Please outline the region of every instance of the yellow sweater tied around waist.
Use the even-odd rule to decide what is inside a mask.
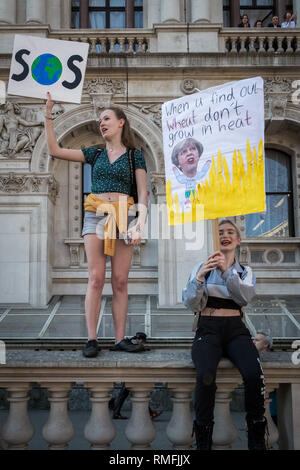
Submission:
[[[115,251],[116,229],[118,227],[120,234],[126,232],[127,232],[128,222],[128,211],[131,206],[134,205],[134,199],[131,197],[127,197],[121,196],[118,201],[106,201],[94,194],[90,193],[84,203],[85,210],[97,213],[97,215],[102,215],[107,214],[108,216],[105,224],[104,235],[104,254],[106,255],[113,256]]]

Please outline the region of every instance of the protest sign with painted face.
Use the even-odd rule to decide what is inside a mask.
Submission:
[[[12,57],[10,76],[8,87],[7,94],[46,99],[46,91],[50,91],[53,100],[75,103],[80,103],[88,52],[89,45],[85,43],[57,40],[24,35],[16,35]]]
[[[164,103],[162,107],[162,123],[166,178],[166,189],[169,223],[175,225],[205,219],[213,219],[257,212],[265,211],[264,158],[264,99],[262,78],[257,77],[210,88],[197,93]]]

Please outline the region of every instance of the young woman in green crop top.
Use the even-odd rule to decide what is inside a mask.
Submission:
[[[123,111],[119,108],[114,107],[106,109],[100,114],[99,128],[106,145],[104,150],[95,158],[98,148],[91,147],[81,150],[61,148],[58,144],[53,130],[51,112],[54,103],[49,92],[46,104],[45,125],[49,154],[56,158],[92,164],[92,192],[85,204],[85,219],[83,232],[85,249],[88,263],[89,278],[85,302],[85,307],[88,335],[88,340],[82,353],[87,357],[95,357],[99,351],[97,333],[97,327],[101,305],[102,292],[105,281],[106,258],[105,249],[107,239],[99,239],[95,229],[96,225],[94,221],[98,214],[97,210],[99,201],[110,209],[118,207],[119,201],[128,201],[125,216],[127,221],[127,209],[132,204],[130,167],[127,153],[129,149],[135,148],[134,136],[127,118]],[[144,350],[143,346],[131,343],[129,339],[124,338],[128,304],[127,283],[133,249],[134,245],[140,245],[146,217],[147,199],[146,167],[143,155],[136,149],[134,158],[139,210],[139,216],[134,226],[126,231],[130,241],[127,245],[123,239],[114,239],[111,260],[111,281],[113,293],[112,311],[115,333],[115,345],[113,350],[136,352]],[[122,213],[116,223],[124,218]]]

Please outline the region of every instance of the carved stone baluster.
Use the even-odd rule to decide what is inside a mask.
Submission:
[[[120,47],[119,52],[121,53],[125,52],[124,47],[125,38],[124,37],[120,37],[122,38],[119,38],[119,45]]]
[[[109,47],[108,53],[114,53],[115,51],[114,49],[115,41],[113,37],[109,38],[108,37]]]
[[[107,384],[99,384],[85,383],[86,387],[92,390],[92,396],[90,400],[92,404],[92,409],[90,417],[85,427],[84,432],[85,438],[91,443],[91,449],[95,450],[99,449],[102,450],[110,448],[110,443],[114,438],[116,434],[116,429],[111,419],[108,407],[108,403],[110,399],[109,392],[113,387],[113,383]]]
[[[258,54],[261,55],[266,55],[266,51],[264,46],[266,42],[266,38],[264,37],[259,37],[259,45]]]
[[[237,38],[235,37],[229,37],[228,40],[230,41],[231,45],[231,49],[229,53],[229,54],[233,55],[237,55],[238,51],[237,53]]]
[[[279,386],[279,384],[266,384],[266,389],[265,410],[265,416],[267,420],[268,426],[268,437],[267,442],[268,448],[271,448],[278,442],[279,438],[279,433],[277,427],[272,418],[270,412],[270,404],[272,400],[269,396],[272,391],[276,390]]]
[[[216,392],[215,404],[214,413],[214,423],[215,421],[213,432],[213,444],[212,448],[216,450],[221,450],[230,449],[232,444],[237,438],[237,431],[235,427],[232,422],[229,405],[231,400],[230,394],[236,387],[239,383],[218,383],[217,386],[218,388]]]
[[[142,53],[144,52],[143,47],[143,38],[138,38],[138,44],[137,53]]]
[[[275,53],[275,50],[273,46],[274,45],[275,37],[271,36],[273,37],[269,36],[271,37],[268,37],[268,43],[269,47],[267,52],[268,54]]]
[[[132,445],[132,449],[149,449],[151,443],[155,437],[156,430],[151,420],[148,407],[149,403],[150,392],[154,386],[152,385],[136,383],[134,384],[126,384],[126,387],[131,390],[132,412],[125,431],[125,435]]]
[[[168,388],[172,390],[173,412],[169,423],[167,427],[166,432],[168,438],[176,449],[190,449],[195,438],[192,437],[193,423],[192,415],[190,410],[191,392],[194,388],[194,384],[173,385],[169,383]]]
[[[101,46],[101,50],[100,52],[101,54],[105,54],[107,52],[106,47],[106,38],[101,38],[100,41]]]
[[[246,43],[247,42],[249,38],[247,37],[242,37],[244,36],[240,37],[240,41],[241,45],[240,54],[247,54]]]
[[[9,414],[7,420],[3,426],[1,436],[4,441],[7,445],[9,449],[22,450],[27,448],[29,442],[32,438],[34,434],[34,428],[29,418],[27,410],[28,392],[30,388],[29,384],[2,384],[1,386],[7,389],[9,395],[8,400],[10,404]]]
[[[134,51],[134,38],[130,38],[128,39],[129,45],[128,53],[133,53]]]
[[[69,419],[67,407],[68,401],[68,393],[72,385],[71,383],[44,383],[40,385],[46,388],[50,391],[51,395],[49,399],[50,405],[50,411],[48,420],[44,426],[42,431],[44,439],[48,442],[48,448],[51,450],[63,450],[67,449],[69,441],[72,439],[74,433],[72,421]]]
[[[253,37],[250,37],[249,40],[249,54],[254,55],[252,56],[256,56],[256,49],[258,49],[258,43],[257,38]],[[256,47],[255,49],[254,45],[255,43]]]
[[[92,38],[94,37],[90,38],[91,44],[90,48],[90,52],[91,54],[95,54],[97,53],[96,46],[97,42],[97,38]]]
[[[286,54],[290,55],[294,53],[294,51],[292,47],[292,43],[293,39],[292,37],[287,37],[287,45]]]
[[[283,49],[284,42],[286,46],[287,37],[286,39],[286,37],[284,38],[280,36],[279,36],[275,38],[275,40],[277,43],[278,47],[276,52],[282,54],[286,53],[285,52],[284,47]]]

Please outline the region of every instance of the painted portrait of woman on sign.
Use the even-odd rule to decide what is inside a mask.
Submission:
[[[194,191],[197,183],[204,178],[210,168],[211,160],[207,159],[201,159],[201,155],[203,154],[203,147],[201,143],[195,139],[191,138],[187,138],[175,146],[172,152],[171,158],[174,165],[173,170],[175,177],[180,184],[185,185],[185,199],[184,204],[186,209],[191,207],[191,201],[190,197],[193,190]]]

